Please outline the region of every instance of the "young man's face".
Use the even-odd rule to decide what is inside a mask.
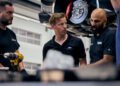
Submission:
[[[53,25],[53,28],[56,34],[61,34],[62,35],[66,34],[67,30],[66,31],[67,27],[67,21],[65,17],[62,18],[58,20],[56,20],[56,24]]]
[[[13,14],[14,10],[12,6],[6,5],[5,8],[6,9],[1,12],[0,13],[0,23],[4,25],[8,25],[12,24],[13,16]]]

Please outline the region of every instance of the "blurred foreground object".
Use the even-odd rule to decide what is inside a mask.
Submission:
[[[77,74],[77,76],[78,76],[80,80],[85,81],[108,81],[115,80],[119,79],[117,78],[119,74],[118,71],[118,70],[114,65],[108,64],[106,65],[100,65],[92,67],[87,67],[79,68],[75,70],[75,74]]]
[[[73,67],[74,65],[74,61],[72,57],[73,56],[63,54],[60,52],[56,50],[49,50],[47,54],[46,58],[43,64],[42,69],[68,69]]]
[[[40,76],[41,81],[46,82],[60,82],[64,81],[64,72],[61,70],[43,70],[45,71],[41,71]]]
[[[45,69],[37,71],[37,75],[36,75],[39,79],[40,81],[45,82],[61,82],[68,81],[66,82],[73,81],[79,81],[78,77],[76,75],[73,70],[63,69],[65,70],[61,69]]]
[[[7,71],[3,69],[4,70],[0,70],[0,82],[21,82],[23,77],[22,74],[21,74],[18,72],[13,72]]]

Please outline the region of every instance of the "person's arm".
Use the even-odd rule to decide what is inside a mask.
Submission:
[[[25,67],[23,62],[22,60],[19,64],[19,71],[25,70]]]
[[[80,66],[88,64],[87,63],[85,58],[81,58],[83,59],[80,59],[79,64]]]
[[[112,63],[114,59],[114,57],[110,55],[106,55],[108,54],[102,56],[104,57],[100,60],[94,63],[86,65],[89,67],[90,66],[96,66],[104,64]]]
[[[111,3],[114,9],[116,9],[120,8],[120,0],[111,0]]]
[[[18,56],[18,60],[19,64],[18,62],[19,69],[18,67],[19,71],[21,71],[25,69],[25,67],[23,61],[24,57],[18,50],[15,52]]]
[[[88,64],[87,63],[86,58],[86,54],[84,45],[82,40],[80,38],[80,41],[78,47],[78,51],[79,57],[82,57],[80,58],[79,59],[79,64],[80,66]]]
[[[0,62],[0,67],[5,67],[1,64]]]

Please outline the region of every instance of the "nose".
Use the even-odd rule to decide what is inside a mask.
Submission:
[[[11,13],[11,17],[13,17],[13,13]]]
[[[67,28],[67,23],[64,23],[63,26],[65,28]]]
[[[12,18],[13,17],[13,13],[15,12],[11,11],[10,10],[9,14]]]
[[[10,17],[11,20],[13,20],[13,13]]]
[[[11,12],[10,11],[8,15],[10,20],[14,19],[13,18],[13,13]]]

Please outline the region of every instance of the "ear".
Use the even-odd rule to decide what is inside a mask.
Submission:
[[[53,25],[49,25],[47,26],[49,29],[53,29],[55,27]]]
[[[56,26],[55,25],[51,25],[51,29],[55,29]]]

